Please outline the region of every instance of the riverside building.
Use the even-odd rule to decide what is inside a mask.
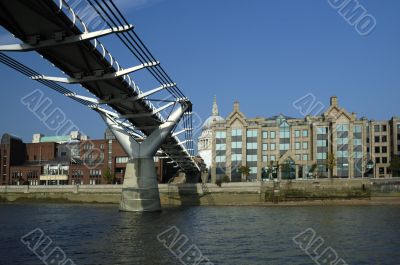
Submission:
[[[0,146],[0,185],[21,185],[25,184],[34,185],[69,185],[86,184],[90,185],[107,184],[122,184],[128,157],[112,133],[107,128],[104,139],[100,139],[92,140],[76,131],[64,136],[45,136],[38,134],[33,135],[32,143],[25,143],[19,138],[8,134],[4,134],[1,139]],[[155,163],[158,180],[160,182],[167,182],[178,170],[161,158],[155,156]]]
[[[203,127],[203,133],[199,139],[199,152],[211,154],[210,173],[212,183],[219,179],[228,178],[233,182],[262,180],[275,178],[282,179],[333,178],[360,178],[364,177],[387,178],[392,177],[390,164],[393,157],[400,155],[400,118],[394,117],[388,121],[372,121],[365,118],[357,118],[356,113],[351,113],[339,106],[337,97],[331,97],[329,107],[319,116],[307,116],[303,118],[294,118],[283,115],[279,115],[267,118],[247,118],[240,110],[239,103],[235,102],[232,112],[224,119],[219,117],[213,105],[213,115],[206,122]],[[243,167],[249,169],[249,174],[243,173]]]

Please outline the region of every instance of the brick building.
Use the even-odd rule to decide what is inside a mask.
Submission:
[[[32,143],[25,143],[17,137],[10,134],[4,134],[1,139],[0,148],[0,185],[20,185],[24,184],[35,185],[60,185],[89,184],[94,185],[101,184],[122,183],[128,158],[121,146],[111,133],[107,129],[104,139],[91,140],[77,132],[71,132],[71,134],[66,136],[44,136],[40,134],[33,135]],[[177,169],[170,164],[166,163],[165,160],[155,157],[155,163],[157,176],[160,183],[167,182],[170,178],[176,174]]]

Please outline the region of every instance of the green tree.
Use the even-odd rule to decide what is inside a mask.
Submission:
[[[333,175],[333,170],[336,165],[336,160],[335,156],[333,152],[330,152],[327,159],[326,164],[329,171],[330,176],[332,179]]]
[[[392,159],[390,163],[390,167],[389,167],[392,173],[393,178],[394,177],[396,177],[400,176],[400,157],[395,155]]]
[[[309,170],[309,174],[310,172],[313,176],[317,168],[317,164],[312,164],[310,169]]]
[[[225,175],[224,175],[222,179],[222,182],[225,183],[229,183],[230,181],[230,180],[229,176]]]
[[[248,177],[251,172],[251,169],[246,165],[247,166],[242,166],[238,168],[238,172],[242,175],[242,180],[243,178],[244,175],[246,177],[246,181]]]
[[[291,175],[290,177],[291,166],[290,161],[285,161],[281,166],[282,178],[286,179],[290,179]]]
[[[114,181],[114,175],[109,168],[107,168],[104,174],[104,179],[106,180],[107,184],[112,184]]]

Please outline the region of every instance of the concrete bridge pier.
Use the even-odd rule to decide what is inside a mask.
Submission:
[[[139,143],[120,126],[114,118],[103,112],[99,113],[123,148],[125,152],[129,155],[129,162],[127,163],[119,210],[124,211],[140,212],[147,211],[161,211],[161,206],[157,178],[154,161],[154,157],[157,151],[178,122],[184,113],[190,106],[190,102],[183,101],[178,108],[170,116],[167,121],[162,124],[145,139]]]

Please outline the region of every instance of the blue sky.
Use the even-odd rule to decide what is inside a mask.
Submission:
[[[400,116],[399,102],[400,94],[400,15],[400,0],[359,1],[376,20],[378,26],[367,36],[361,36],[324,0],[197,0],[119,0],[117,2],[130,22],[135,25],[135,29],[171,76],[194,104],[194,109],[204,121],[210,114],[213,96],[217,95],[221,116],[227,116],[232,109],[234,100],[239,100],[242,111],[249,117],[270,116],[281,113],[297,117],[302,115],[291,105],[295,100],[309,93],[315,94],[316,100],[328,105],[331,94],[338,96],[340,105],[352,112],[374,119],[388,119],[392,116]],[[40,132],[49,135],[54,134],[19,102],[22,97],[37,88],[41,89],[83,132],[94,138],[103,137],[105,126],[96,113],[26,78],[0,64],[2,96],[0,123],[0,133],[9,132],[29,141],[33,133]],[[33,54],[10,54],[33,68],[47,74],[61,75]],[[127,67],[135,63],[126,50],[120,49],[114,38],[105,41],[113,55]],[[2,29],[0,39],[3,43],[9,41]]]

